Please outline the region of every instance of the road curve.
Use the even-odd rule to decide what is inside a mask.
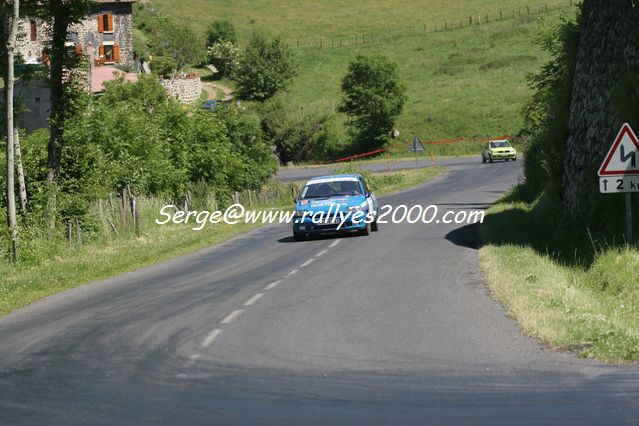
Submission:
[[[113,279],[92,284],[45,299],[0,320],[0,424],[347,424],[524,424],[553,423],[574,424],[636,423],[639,412],[639,372],[636,368],[608,366],[564,353],[550,352],[525,336],[488,294],[478,268],[476,227],[458,225],[388,224],[368,237],[325,238],[293,243],[288,226],[265,227],[218,246]],[[519,163],[466,164],[450,165],[446,173],[426,186],[384,198],[383,204],[438,204],[443,209],[484,208],[515,183],[521,174]]]

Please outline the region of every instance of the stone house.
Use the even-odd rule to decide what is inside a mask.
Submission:
[[[134,63],[133,40],[133,21],[132,17],[133,5],[137,0],[97,0],[90,14],[79,24],[72,26],[67,44],[85,55],[94,66],[117,64],[123,64],[130,65]],[[40,20],[23,17],[19,25],[17,51],[27,63],[40,63],[46,55],[47,25]]]

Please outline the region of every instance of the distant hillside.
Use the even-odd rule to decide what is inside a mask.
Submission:
[[[429,29],[444,26],[446,21],[452,26],[458,26],[460,21],[467,25],[469,16],[476,22],[477,18],[495,20],[501,15],[506,18],[514,13],[524,16],[546,7],[551,8],[570,5],[570,0],[420,0],[368,0],[362,1],[342,0],[181,0],[155,0],[143,6],[175,17],[197,30],[205,30],[210,22],[217,19],[231,20],[245,37],[256,30],[282,34],[289,40],[316,38],[345,37],[357,33],[376,32],[381,35],[391,31],[423,30],[424,25]]]
[[[169,15],[203,33],[208,25],[216,19],[229,19],[239,30],[242,44],[254,30],[282,35],[294,49],[301,63],[300,72],[288,93],[280,95],[290,114],[324,113],[334,111],[340,100],[340,80],[345,73],[349,62],[358,54],[383,54],[399,64],[402,77],[408,88],[409,100],[397,124],[403,136],[415,132],[427,141],[461,136],[485,137],[519,132],[523,124],[522,111],[529,97],[526,75],[540,67],[548,59],[534,41],[539,21],[556,22],[562,13],[575,13],[568,0],[541,1],[505,0],[470,0],[453,2],[445,1],[370,0],[365,2],[334,0],[321,2],[306,0],[294,2],[281,0],[265,1],[181,0],[179,9],[169,0],[157,0],[143,7]],[[473,145],[453,152],[476,152],[477,146]],[[439,147],[441,153],[451,152],[449,147]],[[550,12],[541,13],[547,5]],[[477,25],[481,13],[481,25]]]

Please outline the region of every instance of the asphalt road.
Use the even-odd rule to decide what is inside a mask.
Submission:
[[[269,226],[215,247],[107,281],[95,283],[45,299],[0,320],[0,424],[294,424],[540,424],[636,424],[639,413],[639,368],[607,366],[549,350],[521,334],[516,324],[488,294],[478,268],[475,226],[388,224],[368,237],[326,238],[294,243],[288,226]],[[518,162],[483,165],[467,159],[428,185],[383,199],[384,204],[437,204],[442,208],[474,208],[488,205],[516,182],[521,173]]]
[[[317,176],[328,175],[332,174],[337,169],[344,166],[348,166],[351,163],[344,163],[340,165],[319,166],[308,168],[298,168],[282,169],[278,171],[276,177],[281,180],[302,180]],[[432,167],[433,164],[430,159],[424,158],[422,153],[419,161],[412,159],[395,160],[390,163],[390,171]],[[453,167],[457,166],[461,167],[465,167],[471,164],[476,165],[478,157],[481,160],[481,155],[477,155],[476,158],[463,157],[459,158],[451,157],[436,158],[434,164],[438,166]],[[361,170],[375,172],[385,171],[389,170],[389,164],[386,162],[361,162],[357,164],[357,168]]]

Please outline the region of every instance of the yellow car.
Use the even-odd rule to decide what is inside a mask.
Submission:
[[[486,163],[487,161],[491,163],[496,160],[503,160],[507,161],[509,160],[516,161],[517,157],[517,153],[516,149],[512,146],[508,140],[494,140],[496,141],[491,141],[486,144],[482,153],[482,162]]]

